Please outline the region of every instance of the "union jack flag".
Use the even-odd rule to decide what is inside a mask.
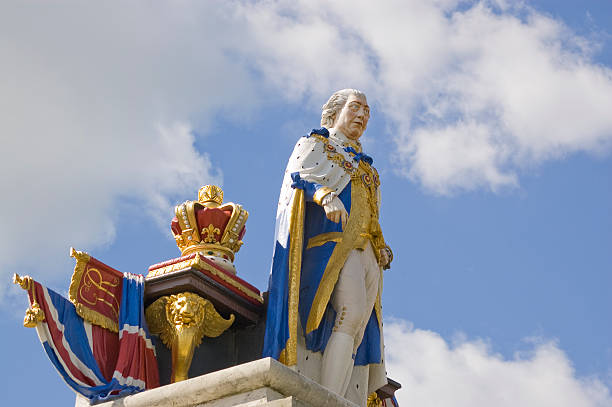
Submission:
[[[29,285],[28,292],[31,307],[28,314],[37,314],[35,318],[30,315],[30,326],[35,326],[42,345],[51,361],[65,382],[75,391],[93,401],[108,399],[110,396],[130,394],[159,386],[158,370],[155,352],[145,320],[143,303],[144,287],[144,276],[123,273],[121,295],[118,319],[118,333],[86,321],[77,312],[76,308],[68,299],[32,280]]]

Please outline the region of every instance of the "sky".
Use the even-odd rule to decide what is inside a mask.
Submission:
[[[396,395],[403,406],[612,406],[612,155],[612,3],[607,0],[540,0],[510,1],[411,0],[378,2],[313,0],[309,1],[146,2],[6,1],[0,3],[0,238],[1,349],[4,366],[0,387],[7,405],[72,405],[74,396],[48,362],[34,330],[21,326],[27,302],[25,293],[9,281],[13,273],[27,274],[66,296],[74,263],[68,255],[71,245],[124,272],[145,273],[149,265],[180,256],[169,229],[174,204],[196,199],[199,186],[216,183],[224,189],[226,201],[240,203],[250,212],[244,244],[234,261],[240,276],[265,292],[272,250],[276,204],[285,165],[296,140],[320,124],[320,107],[335,90],[350,87],[365,91],[373,113],[362,141],[382,177],[382,230],[395,255],[392,268],[384,273],[383,307],[388,374],[404,386]]]

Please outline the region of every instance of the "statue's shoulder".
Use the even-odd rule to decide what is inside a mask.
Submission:
[[[322,128],[316,129],[312,129],[310,133],[306,136],[304,136],[308,139],[311,139],[325,143],[327,143],[329,139],[329,130],[323,127]]]
[[[329,138],[329,132],[327,128],[323,127],[322,128],[314,129],[313,128],[307,137],[314,136],[320,136],[326,139]]]
[[[308,140],[309,140],[311,144],[321,144],[323,147],[323,151],[327,153],[335,153],[343,150],[343,146],[337,142],[337,140],[330,138],[330,134],[328,130],[324,127],[319,129],[314,129],[307,135],[302,138]]]
[[[307,155],[311,156],[320,154],[325,152],[327,146],[330,142],[329,133],[326,128],[322,128],[318,129],[313,129],[310,133],[299,138],[296,142],[293,154],[295,158],[304,157]]]

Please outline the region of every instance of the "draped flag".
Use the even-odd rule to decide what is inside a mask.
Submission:
[[[104,400],[110,396],[130,394],[159,386],[158,370],[155,352],[145,320],[143,299],[144,293],[144,276],[127,273],[120,273],[81,252],[72,252],[86,257],[77,258],[76,276],[81,261],[87,260],[81,271],[87,271],[90,267],[99,271],[106,268],[112,270],[110,285],[105,285],[104,278],[96,279],[98,275],[95,271],[90,277],[73,279],[70,290],[72,299],[73,287],[80,288],[80,298],[86,300],[85,304],[103,311],[93,318],[82,317],[83,309],[91,309],[67,299],[30,278],[15,276],[15,281],[28,291],[30,307],[26,312],[24,326],[36,328],[39,338],[49,358],[65,382],[75,391],[93,401]],[[118,329],[100,326],[103,320],[105,325],[115,325]],[[75,279],[80,281],[75,287]],[[113,290],[105,289],[112,286]],[[105,275],[103,270],[99,275]]]

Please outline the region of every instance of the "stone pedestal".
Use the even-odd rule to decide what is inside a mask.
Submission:
[[[183,407],[215,407],[238,406],[244,407],[257,406],[284,407],[294,406],[299,407],[321,407],[328,406],[355,407],[357,406],[271,358],[264,358],[154,389],[109,402],[98,404],[99,407],[160,407],[164,406]]]

